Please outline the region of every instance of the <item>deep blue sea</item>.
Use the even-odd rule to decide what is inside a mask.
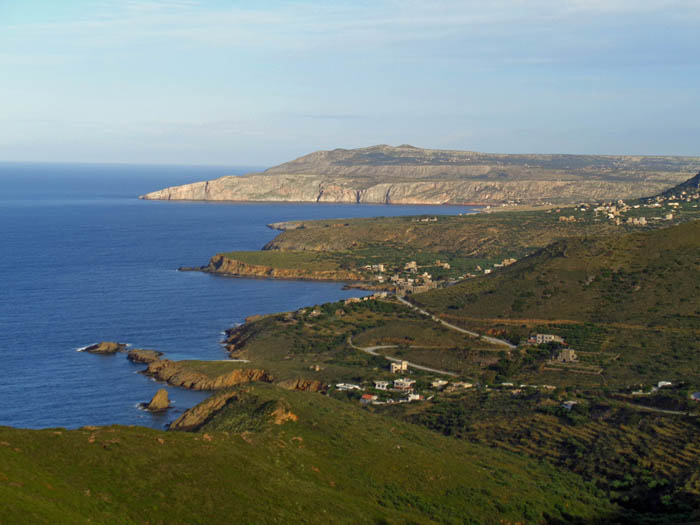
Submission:
[[[284,220],[457,213],[474,210],[468,207],[308,204],[235,204],[141,201],[136,196],[162,187],[254,170],[246,167],[211,167],[0,163],[0,425],[33,428],[115,424],[134,424],[161,428],[209,394],[167,387],[176,406],[165,414],[153,415],[137,408],[163,386],[137,373],[145,367],[129,363],[123,354],[101,357],[76,350],[91,343],[106,340],[125,342],[135,347],[159,349],[172,359],[225,359],[221,333],[250,315],[288,310],[365,294],[360,291],[342,291],[342,284],[226,278],[194,272],[176,272],[176,267],[205,265],[211,255],[224,250],[257,250],[277,234],[265,224]]]

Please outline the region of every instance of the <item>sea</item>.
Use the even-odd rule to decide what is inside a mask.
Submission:
[[[130,363],[123,354],[101,356],[79,351],[85,346],[100,341],[122,341],[134,348],[160,349],[169,359],[227,359],[221,343],[224,330],[243,322],[246,316],[291,310],[368,293],[357,290],[342,290],[343,283],[230,278],[195,272],[177,272],[179,266],[202,266],[218,251],[257,250],[279,233],[265,226],[270,223],[289,220],[432,214],[474,213],[473,207],[342,204],[172,202],[139,200],[136,196],[168,186],[259,170],[249,166],[164,166],[27,163],[0,163],[0,425],[33,428],[120,424],[164,428],[184,411],[210,395],[163,385],[141,374],[145,366]],[[139,407],[165,386],[175,406],[165,413],[152,414]]]

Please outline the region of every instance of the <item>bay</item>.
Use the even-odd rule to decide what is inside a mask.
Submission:
[[[252,204],[140,201],[137,196],[166,186],[252,171],[252,167],[170,166],[0,163],[0,425],[34,428],[116,424],[133,424],[162,428],[185,410],[210,394],[167,387],[176,407],[164,414],[151,414],[136,408],[163,386],[138,373],[145,367],[129,363],[123,354],[98,356],[76,351],[84,345],[103,340],[126,342],[134,347],[159,349],[172,359],[226,359],[221,343],[222,332],[250,315],[290,310],[366,293],[342,290],[342,283],[224,278],[195,272],[176,272],[177,267],[204,265],[214,253],[231,250],[257,250],[278,233],[266,227],[267,223],[290,220],[473,212],[470,207],[274,203]]]

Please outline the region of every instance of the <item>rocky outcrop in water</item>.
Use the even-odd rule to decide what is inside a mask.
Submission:
[[[549,202],[561,204],[585,201],[640,197],[656,193],[681,182],[700,165],[700,158],[684,157],[669,157],[566,155],[517,155],[487,154],[475,152],[420,149],[405,145],[396,147],[382,145],[352,150],[340,149],[316,152],[259,173],[242,176],[227,176],[216,179],[167,188],[140,196],[144,199],[167,200],[196,200],[272,202],[276,201],[405,204],[494,204],[513,202],[526,204]]]
[[[168,395],[167,389],[159,389],[148,404],[147,403],[146,409],[153,412],[157,412],[167,410],[170,406],[170,401]]]
[[[107,355],[116,353],[124,351],[127,347],[127,345],[123,343],[111,342],[101,342],[86,347],[83,351],[90,353]]]

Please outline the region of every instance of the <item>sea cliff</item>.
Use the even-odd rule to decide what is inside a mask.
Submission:
[[[700,158],[680,157],[589,156],[579,155],[508,155],[471,152],[423,149],[406,146],[393,147],[382,145],[352,150],[339,149],[313,153],[265,171],[241,176],[227,176],[212,180],[171,187],[149,193],[139,198],[151,200],[206,200],[215,201],[376,203],[387,204],[503,204],[574,203],[582,201],[636,198],[656,193],[685,180],[700,164]]]
[[[212,274],[246,277],[305,280],[352,281],[362,280],[362,276],[357,272],[339,269],[335,270],[316,270],[301,268],[282,268],[251,264],[227,257],[222,254],[217,254],[211,258],[208,265],[197,269]],[[182,270],[193,270],[187,267]]]

